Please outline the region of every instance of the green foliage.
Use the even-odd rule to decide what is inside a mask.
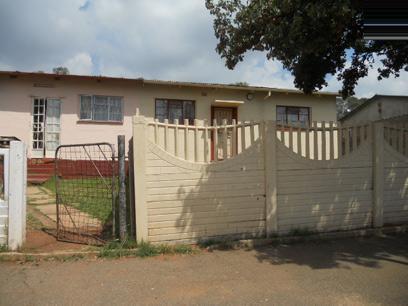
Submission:
[[[61,66],[53,68],[53,72],[54,74],[63,75],[69,75],[69,71],[67,67],[64,67]]]
[[[215,35],[218,40],[216,50],[226,62],[226,66],[231,70],[244,58],[244,54],[248,51],[260,51],[265,52],[268,59],[275,59],[280,61],[285,69],[289,70],[294,77],[295,86],[306,93],[310,93],[327,85],[326,75],[337,75],[338,79],[343,82],[342,94],[344,98],[354,94],[354,89],[359,79],[367,75],[369,68],[373,67],[375,56],[381,56],[380,62],[383,66],[378,69],[378,79],[387,78],[391,75],[398,76],[401,70],[408,71],[408,43],[404,41],[389,40],[385,41],[364,41],[362,35],[362,16],[361,1],[343,0],[312,1],[306,0],[250,0],[246,1],[236,0],[206,0],[206,7],[214,17],[214,25]],[[346,68],[347,52],[351,55],[351,66]]]
[[[189,245],[182,244],[173,246],[166,244],[154,245],[148,242],[142,242],[139,244],[132,240],[125,240],[124,242],[114,241],[107,244],[100,249],[99,257],[104,258],[113,258],[128,257],[135,256],[144,258],[145,257],[150,257],[157,256],[163,254],[193,254],[194,252],[193,248]]]
[[[190,254],[194,253],[194,252],[193,248],[189,245],[179,244],[181,245],[176,245],[173,247],[174,253],[179,254]]]
[[[5,245],[0,245],[0,253],[5,252],[9,251],[8,250],[8,249],[7,245],[3,244]]]
[[[142,242],[142,243],[138,245],[138,248],[136,252],[136,255],[140,257],[150,257],[159,255],[159,249],[155,246],[147,242]]]
[[[339,117],[340,118],[344,116],[348,113],[352,111],[357,107],[362,104],[368,99],[366,98],[359,98],[361,99],[354,97],[349,97],[345,99],[338,98],[337,103],[337,113]]]

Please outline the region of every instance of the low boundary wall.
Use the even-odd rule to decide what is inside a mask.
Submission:
[[[393,126],[393,135],[384,122],[379,122],[347,127],[331,123],[326,130],[325,122],[306,129],[279,126],[274,121],[244,123],[216,126],[183,126],[175,124],[148,122],[141,116],[135,116],[133,139],[134,181],[137,240],[157,243],[182,242],[194,242],[228,236],[236,238],[261,237],[307,231],[328,232],[406,223],[408,219],[408,125]],[[216,142],[224,138],[220,148]]]

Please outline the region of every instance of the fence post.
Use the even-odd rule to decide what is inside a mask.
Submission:
[[[376,122],[372,124],[372,128],[373,157],[373,227],[383,227],[383,211],[384,177],[384,122]]]
[[[266,207],[266,236],[269,237],[274,233],[277,233],[278,229],[277,210],[277,184],[276,141],[276,122],[268,120],[264,123],[263,134],[264,162],[265,160],[265,193],[266,199],[265,203]]]
[[[147,135],[146,122],[143,116],[135,116],[133,119],[133,150],[134,172],[135,207],[136,235],[137,242],[147,241],[148,237],[147,215],[146,192],[145,178],[146,160],[146,149],[147,143],[146,139]]]
[[[24,143],[19,141],[10,141],[9,168],[9,195],[8,204],[9,210],[8,223],[8,246],[10,250],[16,250],[21,247],[25,240],[26,234],[26,164],[27,160],[26,155],[26,149]]]
[[[121,241],[125,241],[127,234],[127,229],[126,196],[126,188],[125,179],[126,175],[125,170],[125,135],[118,135],[118,158],[119,168],[118,166],[119,172],[119,232]]]

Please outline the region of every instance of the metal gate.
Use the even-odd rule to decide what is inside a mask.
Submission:
[[[57,212],[57,240],[91,244],[102,244],[114,235],[115,219],[115,208],[117,184],[117,169],[114,158],[114,147],[108,143],[94,143],[90,144],[60,145],[57,149],[55,155],[56,198]]]

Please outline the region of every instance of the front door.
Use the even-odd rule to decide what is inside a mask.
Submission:
[[[61,102],[59,99],[43,98],[34,98],[33,105],[32,132],[32,158],[54,157],[55,150],[59,144],[60,129]]]
[[[231,125],[233,119],[237,120],[237,107],[212,107],[212,121],[211,119],[212,125],[215,119],[218,125],[222,125],[224,120],[226,120],[227,125]],[[224,137],[221,137],[222,130],[219,130],[217,139],[218,139],[217,149],[216,151],[218,154],[218,159],[223,159]],[[232,131],[228,129],[227,142],[227,147],[228,149],[227,156],[231,156],[232,151],[231,153]],[[212,159],[214,159],[214,144],[212,140]]]

